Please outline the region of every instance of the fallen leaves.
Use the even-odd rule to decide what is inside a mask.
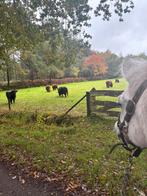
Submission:
[[[80,187],[80,184],[79,183],[71,182],[73,181],[69,182],[68,186],[67,184],[66,192],[70,192]]]
[[[13,180],[17,178],[17,176],[13,176],[12,179]]]
[[[20,176],[19,177],[19,181],[22,183],[20,184],[25,184],[26,181]]]

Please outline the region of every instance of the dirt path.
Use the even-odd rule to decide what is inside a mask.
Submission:
[[[34,172],[26,167],[25,168],[18,166],[14,163],[9,161],[2,158],[0,161],[0,196],[90,196],[88,195],[93,196],[97,195],[98,196],[99,194],[90,194],[86,191],[82,189],[82,187],[72,183],[68,181],[66,177],[60,177],[59,175],[55,175],[55,176],[51,178],[45,173],[40,173],[36,171]],[[31,172],[36,175],[32,178]]]
[[[7,166],[0,162],[0,196],[48,196],[53,195],[60,196],[64,195],[62,188],[62,187],[55,183],[53,184],[52,182],[51,184],[45,183],[40,185],[40,184],[32,180],[25,182],[25,180],[20,178],[19,174],[17,174],[7,168]]]

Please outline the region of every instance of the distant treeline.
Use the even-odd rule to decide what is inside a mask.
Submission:
[[[11,67],[9,67],[9,76],[10,82],[8,88],[7,81],[7,73],[5,69],[0,69],[0,89],[17,88],[23,88],[34,87],[38,86],[47,85],[51,83],[55,84],[59,84],[73,82],[77,82],[87,80],[95,80],[111,78],[120,77],[120,65],[123,59],[124,58],[115,54],[110,51],[102,52],[101,53],[92,51],[86,47],[81,47],[78,53],[75,54],[73,60],[71,64],[66,65],[66,61],[62,61],[61,60],[59,64],[59,59],[55,59],[54,64],[50,64],[49,62],[45,64],[49,59],[49,55],[52,55],[49,51],[49,42],[45,42],[35,49],[36,53],[33,53],[29,51],[24,51],[19,55],[19,59],[16,58],[13,62]],[[141,54],[137,57],[147,58],[145,54]],[[59,52],[58,57],[62,58],[61,57]],[[78,46],[78,42],[74,45]],[[133,55],[130,55],[133,59]],[[54,57],[52,57],[53,62]],[[62,53],[63,55],[63,50]]]

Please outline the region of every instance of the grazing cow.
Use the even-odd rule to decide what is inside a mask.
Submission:
[[[65,98],[68,94],[68,90],[67,87],[60,87],[59,86],[58,91],[59,96],[63,96],[64,94]]]
[[[17,90],[10,90],[12,91],[8,91],[6,92],[6,96],[8,100],[8,101],[10,104],[15,103],[16,96]]]
[[[50,92],[50,85],[48,85],[45,87],[47,92]]]
[[[108,87],[106,88],[113,87],[113,85],[112,81],[106,81],[106,87]]]
[[[58,89],[58,87],[55,83],[53,86],[52,84],[52,89],[54,90]]]
[[[119,83],[120,82],[119,79],[115,79],[115,83]]]
[[[119,137],[122,141],[124,145],[123,145],[126,149],[130,150],[129,149],[128,145],[132,143],[133,147],[131,146],[133,150],[131,150],[134,156],[138,156],[143,149],[147,147],[147,100],[147,60],[145,60],[141,58],[126,58],[122,64],[122,67],[123,75],[128,82],[128,86],[125,90],[119,97],[119,102],[121,105],[121,111],[120,116],[115,124],[115,129]]]

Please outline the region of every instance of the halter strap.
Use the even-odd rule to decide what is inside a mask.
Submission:
[[[139,156],[142,151],[142,149],[134,144],[130,141],[128,143],[125,137],[124,129],[128,129],[128,125],[134,113],[135,113],[136,105],[138,102],[144,91],[146,90],[147,86],[147,80],[145,80],[139,87],[136,92],[133,98],[131,99],[133,100],[129,100],[126,107],[126,114],[124,118],[123,122],[120,122],[120,118],[118,121],[118,125],[120,132],[120,137],[123,143],[123,147],[129,151],[134,151],[133,154],[133,156]],[[129,143],[133,146],[133,148],[130,148],[128,145]],[[127,126],[126,124],[127,122]]]
[[[145,80],[139,87],[136,92],[133,98],[131,99],[133,100],[129,100],[126,107],[126,114],[124,118],[124,122],[125,120],[128,124],[130,122],[131,118],[133,115],[135,111],[136,105],[138,102],[144,91],[146,90],[147,86],[147,80]]]

